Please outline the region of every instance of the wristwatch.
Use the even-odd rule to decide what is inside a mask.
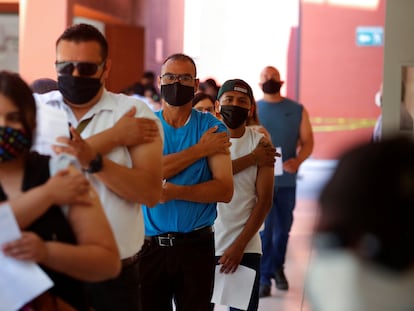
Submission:
[[[102,155],[99,153],[98,152],[95,158],[96,159],[91,160],[87,169],[85,169],[83,170],[89,173],[96,173],[101,171],[103,167],[103,164]]]

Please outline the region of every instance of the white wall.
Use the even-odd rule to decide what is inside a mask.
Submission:
[[[413,38],[414,22],[413,14],[414,14],[414,0],[388,0],[386,4],[385,38],[384,53],[384,76],[383,103],[382,107],[383,115],[383,138],[398,132],[413,135],[413,132],[404,132],[400,130],[400,107],[401,85],[401,67],[405,65],[414,65],[414,42]]]
[[[194,57],[197,63],[198,75],[201,80],[212,76],[220,85],[227,79],[242,78],[252,86],[256,99],[261,98],[262,93],[258,86],[260,72],[266,65],[273,65],[279,69],[282,80],[287,78],[287,52],[292,27],[297,27],[299,19],[299,1],[284,0],[185,0],[184,53]],[[286,85],[282,90],[286,90]]]
[[[14,72],[18,72],[19,67],[18,56],[18,50],[19,36],[18,32],[19,18],[18,14],[0,14],[0,68],[3,70],[9,70]]]

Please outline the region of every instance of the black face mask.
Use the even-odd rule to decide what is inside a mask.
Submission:
[[[182,106],[190,102],[194,96],[194,86],[188,86],[182,85],[180,82],[176,82],[172,84],[161,85],[161,95],[164,100],[169,104],[175,106]]]
[[[63,97],[71,103],[78,105],[82,105],[88,103],[92,98],[96,96],[100,89],[102,84],[99,78],[81,77],[74,76],[70,75],[62,75],[58,77],[58,90],[62,93]]]
[[[247,119],[249,111],[249,109],[244,108],[237,106],[229,106],[225,105],[227,106],[221,106],[220,113],[226,126],[231,129],[235,129],[241,126]]]
[[[262,88],[263,92],[267,94],[275,94],[279,92],[282,85],[282,82],[273,80],[274,79],[271,79],[262,84]]]

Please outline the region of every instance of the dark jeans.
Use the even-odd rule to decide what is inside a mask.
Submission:
[[[271,285],[271,278],[275,278],[275,271],[284,265],[289,235],[293,222],[293,212],[296,201],[296,187],[277,187],[275,184],[272,208],[266,218],[264,230],[260,233],[261,237],[263,254],[261,264],[261,275],[260,284]]]
[[[120,274],[117,278],[102,282],[92,283],[87,284],[88,293],[91,299],[92,305],[95,311],[112,311],[116,310],[129,311],[139,311],[138,288],[138,264],[137,262],[127,267],[123,268]]]
[[[145,240],[144,244],[141,250],[138,254],[139,276],[140,289],[139,292],[139,298],[142,305],[142,311],[167,311],[172,310],[172,301],[174,300],[177,311],[206,311],[210,309],[210,304],[213,288],[215,264],[214,257],[214,233],[212,232],[205,235],[174,246],[160,246],[152,240]]]
[[[256,270],[256,274],[250,299],[247,311],[258,311],[259,297],[260,265],[261,259],[261,255],[256,253],[245,253],[242,258],[240,265]],[[236,308],[230,307],[229,310],[232,311],[242,311]],[[220,256],[216,256],[216,263],[217,265],[220,258]]]

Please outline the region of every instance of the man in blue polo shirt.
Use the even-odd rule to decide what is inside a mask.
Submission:
[[[144,207],[145,232],[146,236],[144,245],[139,253],[140,300],[142,304],[142,310],[172,310],[173,299],[177,310],[209,310],[214,278],[215,262],[214,236],[212,226],[217,215],[216,202],[229,202],[233,194],[232,166],[229,151],[229,139],[225,125],[211,114],[205,114],[192,109],[191,101],[200,81],[196,77],[196,67],[192,58],[183,54],[174,54],[167,58],[162,65],[159,81],[164,109],[156,113],[162,123],[164,131],[163,169],[164,185],[160,203],[152,207]]]

